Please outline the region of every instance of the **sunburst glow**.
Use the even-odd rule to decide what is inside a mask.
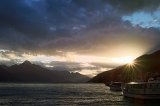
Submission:
[[[133,64],[134,62],[134,60],[135,58],[131,56],[126,56],[128,57],[123,57],[113,58],[112,61],[116,63],[127,64]]]
[[[132,65],[134,64],[134,60],[131,60],[127,62],[127,64]]]

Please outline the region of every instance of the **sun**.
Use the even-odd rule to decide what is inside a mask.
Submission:
[[[121,60],[123,60],[123,63],[131,65],[135,64],[134,63],[134,58],[132,56],[129,56],[125,57]]]
[[[134,59],[136,59],[131,56],[124,56],[126,57],[121,57],[113,58],[112,61],[116,63],[125,64],[131,64],[129,65],[134,64]]]
[[[130,60],[126,62],[127,64],[132,65],[134,64],[134,60]]]

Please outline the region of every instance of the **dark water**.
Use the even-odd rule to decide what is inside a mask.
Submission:
[[[0,84],[0,106],[9,106],[7,105],[16,106],[57,106],[55,105],[64,106],[75,106],[79,105],[86,106],[84,105],[95,106],[160,106],[160,102],[158,100],[150,101],[139,100],[135,100],[124,98],[123,97],[121,92],[111,92],[108,87],[102,84]]]

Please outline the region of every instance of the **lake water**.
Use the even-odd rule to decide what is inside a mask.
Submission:
[[[75,106],[79,105],[86,106],[132,106],[160,106],[160,104],[157,99],[157,101],[151,101],[137,100],[133,100],[126,98],[123,97],[121,92],[114,92],[110,91],[108,87],[103,84],[15,84],[11,83],[13,84],[0,84],[0,106],[27,106],[57,106],[55,105],[62,106]]]

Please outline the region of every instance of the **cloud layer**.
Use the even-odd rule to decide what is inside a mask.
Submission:
[[[110,0],[107,1],[103,0],[92,0],[92,2],[89,0],[88,1],[84,0],[29,0],[31,1],[25,0],[17,0],[16,2],[13,0],[0,0],[1,7],[0,12],[0,36],[1,48],[21,51],[23,52],[28,51],[32,52],[45,53],[56,53],[56,50],[66,51],[70,51],[82,53],[90,53],[96,50],[111,49],[110,45],[115,45],[109,42],[117,42],[117,39],[121,38],[125,34],[129,40],[134,37],[138,39],[139,36],[143,35],[143,28],[132,27],[130,23],[122,22],[121,18],[125,12],[120,14],[118,9],[123,11],[127,10],[130,14],[138,10],[157,8],[159,6],[159,2],[148,0],[138,0],[130,2],[130,0],[123,0],[124,2],[117,0],[114,1]],[[124,41],[119,40],[118,43],[122,43]],[[138,28],[139,32],[135,32]],[[130,35],[131,32],[135,35]],[[150,36],[151,35],[155,36],[151,32]],[[149,44],[150,42],[144,42]],[[144,32],[148,33],[147,31]],[[125,43],[128,44],[128,42]]]
[[[160,33],[160,24],[159,22],[160,18],[160,14],[155,12],[159,11],[160,1],[158,0],[92,0],[16,0],[16,2],[13,0],[0,0],[0,50],[8,50],[17,56],[22,57],[24,53],[35,55],[42,55],[59,56],[66,57],[67,54],[71,52],[78,55],[83,55],[90,56],[88,55],[103,57],[117,57],[129,55],[133,55],[136,57],[145,53],[159,49]],[[1,52],[1,60],[10,59],[9,54]],[[144,13],[145,15],[140,14]]]

